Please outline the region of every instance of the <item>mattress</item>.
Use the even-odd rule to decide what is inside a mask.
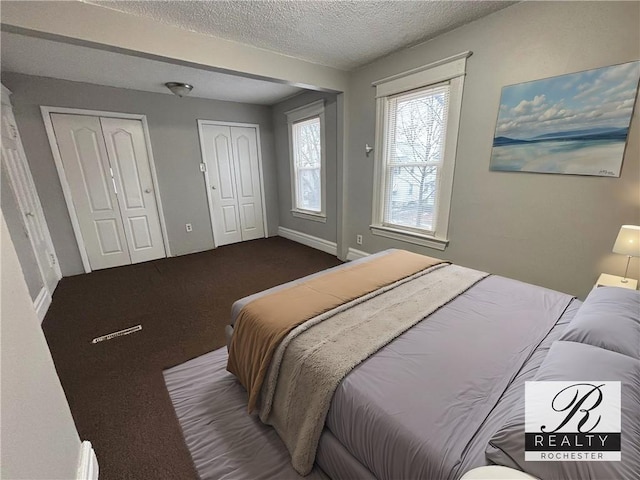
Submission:
[[[309,478],[322,478],[325,472],[332,478],[458,478],[469,469],[488,464],[483,455],[487,442],[515,403],[521,401],[524,382],[532,378],[550,346],[573,316],[580,303],[556,292],[497,277],[489,277],[389,344],[350,373],[336,392],[317,454],[317,466]],[[246,394],[234,377],[225,370],[226,350],[221,349],[164,372],[167,386],[196,468],[202,478],[300,478],[291,467],[286,449],[273,429],[260,423],[257,417],[246,415]],[[443,424],[454,420],[457,402],[468,402],[474,390],[472,381],[464,400],[448,398],[446,407],[429,405],[434,401],[423,373],[435,368],[445,375],[455,358],[451,357],[440,364],[433,356],[439,347],[433,343],[434,328],[471,322],[490,322],[495,315],[524,319],[525,323],[536,321],[535,312],[553,304],[560,312],[542,337],[515,369],[500,392],[494,393],[495,402],[487,407],[488,415],[473,424],[470,441],[454,436],[448,439],[441,435],[430,443],[433,432],[423,431],[425,424],[414,420],[431,407],[441,409]],[[445,476],[424,475],[432,470],[421,463],[425,448],[445,448],[445,460],[435,468]],[[461,359],[467,358],[483,340],[480,334],[457,344]],[[436,334],[445,346],[453,330]]]
[[[511,297],[511,308],[521,305],[521,310],[512,310],[512,315],[521,317],[525,321],[535,321],[535,310],[525,306],[558,301],[563,294],[497,277],[489,277],[432,315],[428,321],[416,326],[379,351],[351,372],[336,391],[326,423],[326,429],[340,446],[328,454],[322,451],[328,447],[321,443],[316,460],[319,466],[333,478],[362,478],[355,472],[365,470],[373,479],[420,478],[457,479],[471,469],[488,464],[484,452],[490,438],[503,423],[515,405],[523,401],[525,382],[533,378],[552,343],[559,338],[581,304],[578,300],[572,300],[552,327],[522,364],[518,365],[503,392],[486,391],[486,359],[480,359],[482,338],[476,336],[470,343],[471,348],[456,350],[469,374],[463,389],[452,389],[454,396],[449,397],[433,390],[435,383],[444,381],[442,375],[463,381],[456,368],[446,364],[456,361],[429,342],[438,337],[444,345],[452,345],[438,329],[456,322],[494,322],[496,315],[505,315],[505,296]],[[344,460],[344,451],[354,457],[350,463]],[[440,417],[430,423],[430,412]],[[356,470],[350,468],[354,460],[359,464]],[[464,418],[467,411],[473,411],[471,417]],[[488,416],[479,415],[483,411],[489,411]],[[492,380],[491,385],[500,385]]]

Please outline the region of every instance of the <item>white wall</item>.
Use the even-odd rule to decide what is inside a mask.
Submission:
[[[0,477],[4,479],[71,479],[76,477],[80,440],[46,342],[34,309],[3,214],[0,234],[1,260],[0,271],[1,292],[0,307],[0,374],[1,428]]]
[[[640,224],[640,163],[638,106],[633,119],[621,178],[590,177],[489,171],[489,161],[502,86],[640,59],[640,2],[522,2],[415,47],[403,50],[358,70],[351,76],[348,105],[349,121],[347,176],[346,236],[350,246],[372,252],[391,247],[407,248],[468,266],[582,296],[592,287],[600,272],[623,275],[625,259],[610,252],[619,229],[625,223]],[[467,65],[450,220],[450,244],[444,253],[370,235],[373,176],[373,162],[364,155],[364,144],[374,144],[375,105],[373,81],[448,57],[467,50],[474,51]],[[355,234],[364,234],[364,246],[355,246]],[[635,259],[630,275],[638,279],[639,267]]]

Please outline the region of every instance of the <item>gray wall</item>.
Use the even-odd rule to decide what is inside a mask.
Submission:
[[[586,295],[601,272],[623,275],[626,258],[610,253],[621,224],[640,224],[640,163],[638,106],[633,119],[621,178],[590,177],[521,173],[489,172],[489,161],[502,86],[640,59],[640,2],[523,2],[413,48],[406,49],[363,68],[352,75],[348,102],[350,122],[348,144],[346,233],[350,246],[371,252],[391,247],[403,247],[465,265],[581,296]],[[364,156],[364,143],[374,143],[375,107],[373,81],[462,52],[471,49],[465,82],[450,220],[450,245],[444,252],[417,247],[371,235],[368,228],[371,221],[373,162]],[[365,235],[363,247],[355,246],[356,233]],[[630,276],[638,277],[638,262],[635,258]]]
[[[2,82],[11,90],[14,113],[64,276],[83,273],[81,260],[48,141],[39,107],[44,105],[129,113],[146,114],[172,256],[214,248],[203,174],[198,170],[201,159],[196,119],[203,119],[260,124],[267,215],[270,235],[276,234],[278,222],[278,194],[270,107],[194,98],[179,98],[174,96],[2,72]],[[192,223],[193,231],[188,234],[185,229],[185,223]]]
[[[337,206],[337,107],[335,94],[316,92],[306,92],[286,100],[273,106],[273,128],[275,140],[275,149],[277,161],[279,196],[280,226],[321,238],[336,243]],[[325,132],[326,154],[326,224],[293,216],[291,212],[292,206],[288,129],[287,119],[285,112],[295,108],[309,104],[320,99],[325,99]]]
[[[1,477],[8,479],[70,479],[76,477],[80,441],[62,388],[24,280],[15,250],[8,232],[3,211],[0,234],[1,254],[1,290],[2,302],[0,315],[1,341],[1,372],[0,401],[2,405],[1,451],[0,460],[2,467]]]
[[[7,174],[3,166],[0,175],[0,192],[1,196],[0,203],[4,217],[6,221],[11,238],[16,250],[28,289],[31,297],[34,301],[44,285],[36,258],[27,234],[26,228]]]

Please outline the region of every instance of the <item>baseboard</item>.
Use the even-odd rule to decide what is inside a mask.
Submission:
[[[370,255],[369,253],[359,250],[353,248],[349,248],[348,250],[347,257],[347,261],[351,261],[366,257]]]
[[[99,470],[97,458],[90,442],[84,440],[81,444],[80,449],[77,474],[76,479],[79,480],[98,480]]]
[[[41,290],[34,301],[34,306],[39,320],[41,324],[45,316],[52,301],[51,296],[45,286]]]
[[[278,235],[282,237],[305,245],[317,249],[335,256],[337,256],[337,243],[329,241],[300,232],[279,226],[278,229]]]

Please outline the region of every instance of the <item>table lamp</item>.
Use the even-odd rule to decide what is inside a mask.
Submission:
[[[626,283],[628,282],[627,277],[629,262],[632,257],[640,257],[640,226],[630,225],[623,225],[620,230],[613,248],[613,252],[618,254],[627,255],[627,263],[624,276],[621,282]]]

